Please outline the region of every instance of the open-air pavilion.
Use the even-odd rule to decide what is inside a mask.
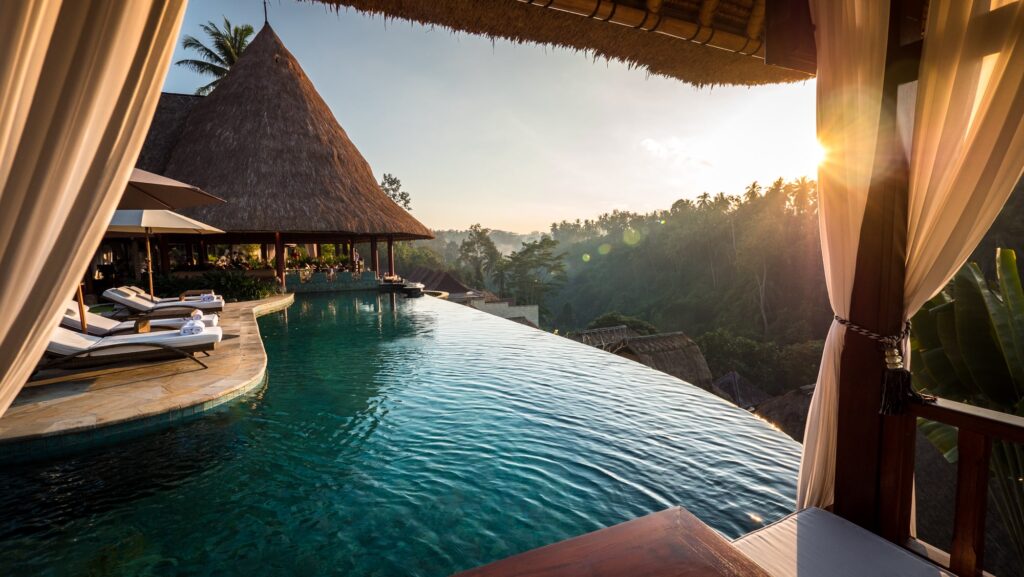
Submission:
[[[797,507],[813,507],[804,524],[781,525],[791,540],[728,543],[682,509],[674,509],[480,568],[474,575],[769,575],[871,574],[976,575],[982,572],[989,465],[995,442],[1024,442],[1024,419],[939,398],[928,403],[912,398],[898,370],[900,351],[906,358],[905,323],[959,269],[990,225],[1024,170],[1024,2],[964,0],[455,0],[413,3],[396,0],[343,0],[324,2],[493,36],[587,50],[698,84],[753,84],[804,79],[808,74],[770,68],[774,65],[806,70],[816,61],[819,138],[831,154],[819,173],[822,242],[830,299],[837,318],[830,331],[807,427]],[[152,0],[92,11],[92,3],[39,0],[0,8],[0,77],[6,109],[0,119],[0,247],[0,262],[21,272],[0,279],[0,405],[5,409],[42,353],[49,327],[38,319],[56,319],[61,301],[81,275],[124,186],[155,106],[184,10],[184,2]],[[913,445],[917,417],[958,427],[959,453],[954,535],[948,554],[913,539]],[[169,171],[234,202],[216,182]],[[44,114],[72,95],[84,105],[65,115]],[[863,566],[835,566],[833,556],[851,550]],[[221,228],[232,228],[205,211],[190,214]],[[209,134],[223,142],[256,136],[227,132]],[[47,231],[52,242],[40,243],[25,230]],[[59,67],[42,54],[64,54]],[[102,133],[103,139],[79,138],[85,133]],[[210,131],[222,120],[210,115]]]
[[[389,198],[376,182],[370,166],[345,133],[296,60],[270,26],[266,24],[214,92],[207,97],[163,96],[141,156],[144,167],[199,187],[228,201],[224,205],[189,208],[182,213],[224,230],[227,234],[208,237],[208,242],[220,244],[261,244],[263,260],[270,259],[272,246],[277,278],[285,279],[286,244],[333,244],[352,261],[355,243],[369,243],[368,270],[394,275],[394,241],[433,238],[432,232]],[[166,271],[169,243],[186,244],[189,254],[202,251],[191,248],[192,239],[170,235],[160,239],[161,261]],[[387,269],[382,271],[380,249],[386,250]]]

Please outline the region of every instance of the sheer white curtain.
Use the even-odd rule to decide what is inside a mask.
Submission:
[[[1024,170],[1024,2],[993,2],[989,0],[933,0],[929,8],[925,43],[918,86],[911,162],[905,314],[909,317],[946,284],[969,257],[995,219]],[[990,12],[994,8],[1002,8],[998,14]]]
[[[889,4],[887,0],[811,0],[811,10],[816,29],[818,67],[817,84],[817,136],[828,152],[827,160],[818,168],[819,217],[826,280],[831,305],[836,314],[848,318],[861,227],[874,159],[881,105]],[[797,508],[812,506],[823,507],[832,503],[834,486],[839,364],[846,328],[834,322],[827,337],[819,374],[806,425],[797,497]]]
[[[993,222],[1024,170],[1024,1],[976,0],[933,0],[929,7],[926,37],[917,86],[910,163],[907,266],[904,311],[908,318],[945,285],[966,260]],[[845,56],[856,54],[861,63],[822,61],[822,50],[843,45],[844,40],[828,39],[828,18],[856,3],[812,0],[819,36],[819,136],[834,155],[820,170],[821,220],[826,271],[833,308],[842,317],[848,310],[857,243],[867,181],[862,179],[865,157],[850,158],[831,142],[821,119],[836,116],[837,100],[830,67],[859,67],[874,70],[881,55],[850,44]],[[842,347],[842,329],[833,325],[827,340],[820,374],[807,424],[797,500],[798,508],[832,504],[834,487],[837,384],[838,365]],[[861,87],[878,117],[876,90],[881,84],[880,74],[876,82]],[[842,188],[843,182],[863,184],[863,188]],[[874,42],[884,52],[884,34]],[[878,20],[878,30],[885,31],[885,20]],[[855,132],[869,134],[859,125]]]
[[[0,416],[7,409],[43,353],[51,331],[58,321],[60,303],[69,298],[80,280],[123,191],[146,134],[170,60],[186,4],[185,0],[0,0],[0,312]]]

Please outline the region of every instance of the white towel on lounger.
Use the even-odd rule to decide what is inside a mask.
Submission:
[[[183,335],[197,335],[202,333],[205,329],[205,324],[200,321],[190,320],[181,326],[180,333]]]

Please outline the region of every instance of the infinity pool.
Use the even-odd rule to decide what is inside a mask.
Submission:
[[[299,295],[290,309],[259,320],[269,358],[268,386],[217,413],[158,434],[69,459],[0,469],[0,575],[262,575],[441,576],[675,505],[684,506],[730,538],[787,514],[792,509],[800,447],[795,442],[734,406],[679,380],[602,351],[461,306],[431,298],[407,299],[374,294]]]

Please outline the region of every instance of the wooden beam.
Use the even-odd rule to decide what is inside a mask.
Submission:
[[[771,0],[763,9],[764,28],[763,37],[765,45],[764,56],[767,64],[804,72],[810,74],[815,74],[817,70],[816,49],[813,24],[811,20],[808,0]]]
[[[517,0],[541,7],[563,11],[598,20],[641,30],[658,33],[682,40],[689,41],[757,58],[764,58],[764,43],[759,39],[760,35],[754,37],[714,28],[707,24],[685,20],[666,15],[661,11],[648,11],[646,2],[642,7],[636,7],[625,3],[608,0]],[[712,21],[714,13],[717,8],[718,0],[703,0],[699,18]]]
[[[1024,417],[965,404],[945,399],[939,398],[933,403],[911,403],[908,413],[913,416],[941,423],[1003,441],[1024,444]]]
[[[285,277],[286,269],[286,259],[284,243],[281,233],[277,232],[275,235],[275,251],[276,273],[283,291],[286,289],[286,281]]]
[[[389,276],[395,276],[395,261],[394,242],[394,238],[391,236],[387,236],[387,249],[389,265],[388,272]]]
[[[920,61],[907,63],[900,44],[901,19],[894,16],[902,10],[902,0],[892,0],[876,152],[860,237],[851,302],[850,321],[882,335],[899,334],[903,327],[903,311],[909,177],[909,164],[902,147],[897,119],[899,85],[907,78],[907,69],[916,70]],[[883,447],[883,441],[900,442],[906,438],[905,424],[899,417],[880,417],[884,363],[880,344],[848,329],[841,358],[839,384],[834,513],[876,533],[882,533],[881,469],[884,452],[894,447]],[[904,486],[905,479],[886,479],[887,489]],[[887,524],[894,537],[903,532],[893,530],[891,518]],[[895,427],[895,431],[885,432],[885,427]],[[902,456],[906,448],[896,447]],[[898,496],[888,500],[901,503]]]
[[[375,275],[380,276],[379,255],[377,241],[376,237],[371,237],[370,242],[370,265]]]
[[[884,449],[880,466],[879,499],[879,508],[880,514],[879,525],[880,535],[896,544],[904,544],[911,538],[910,529],[913,504],[917,419],[909,414],[885,418],[886,424],[883,428],[882,442]]]
[[[957,485],[953,538],[950,554],[950,570],[962,577],[972,577],[982,572],[985,535],[985,520],[987,505],[989,462],[992,442],[984,435],[961,429],[958,434],[958,452]]]

